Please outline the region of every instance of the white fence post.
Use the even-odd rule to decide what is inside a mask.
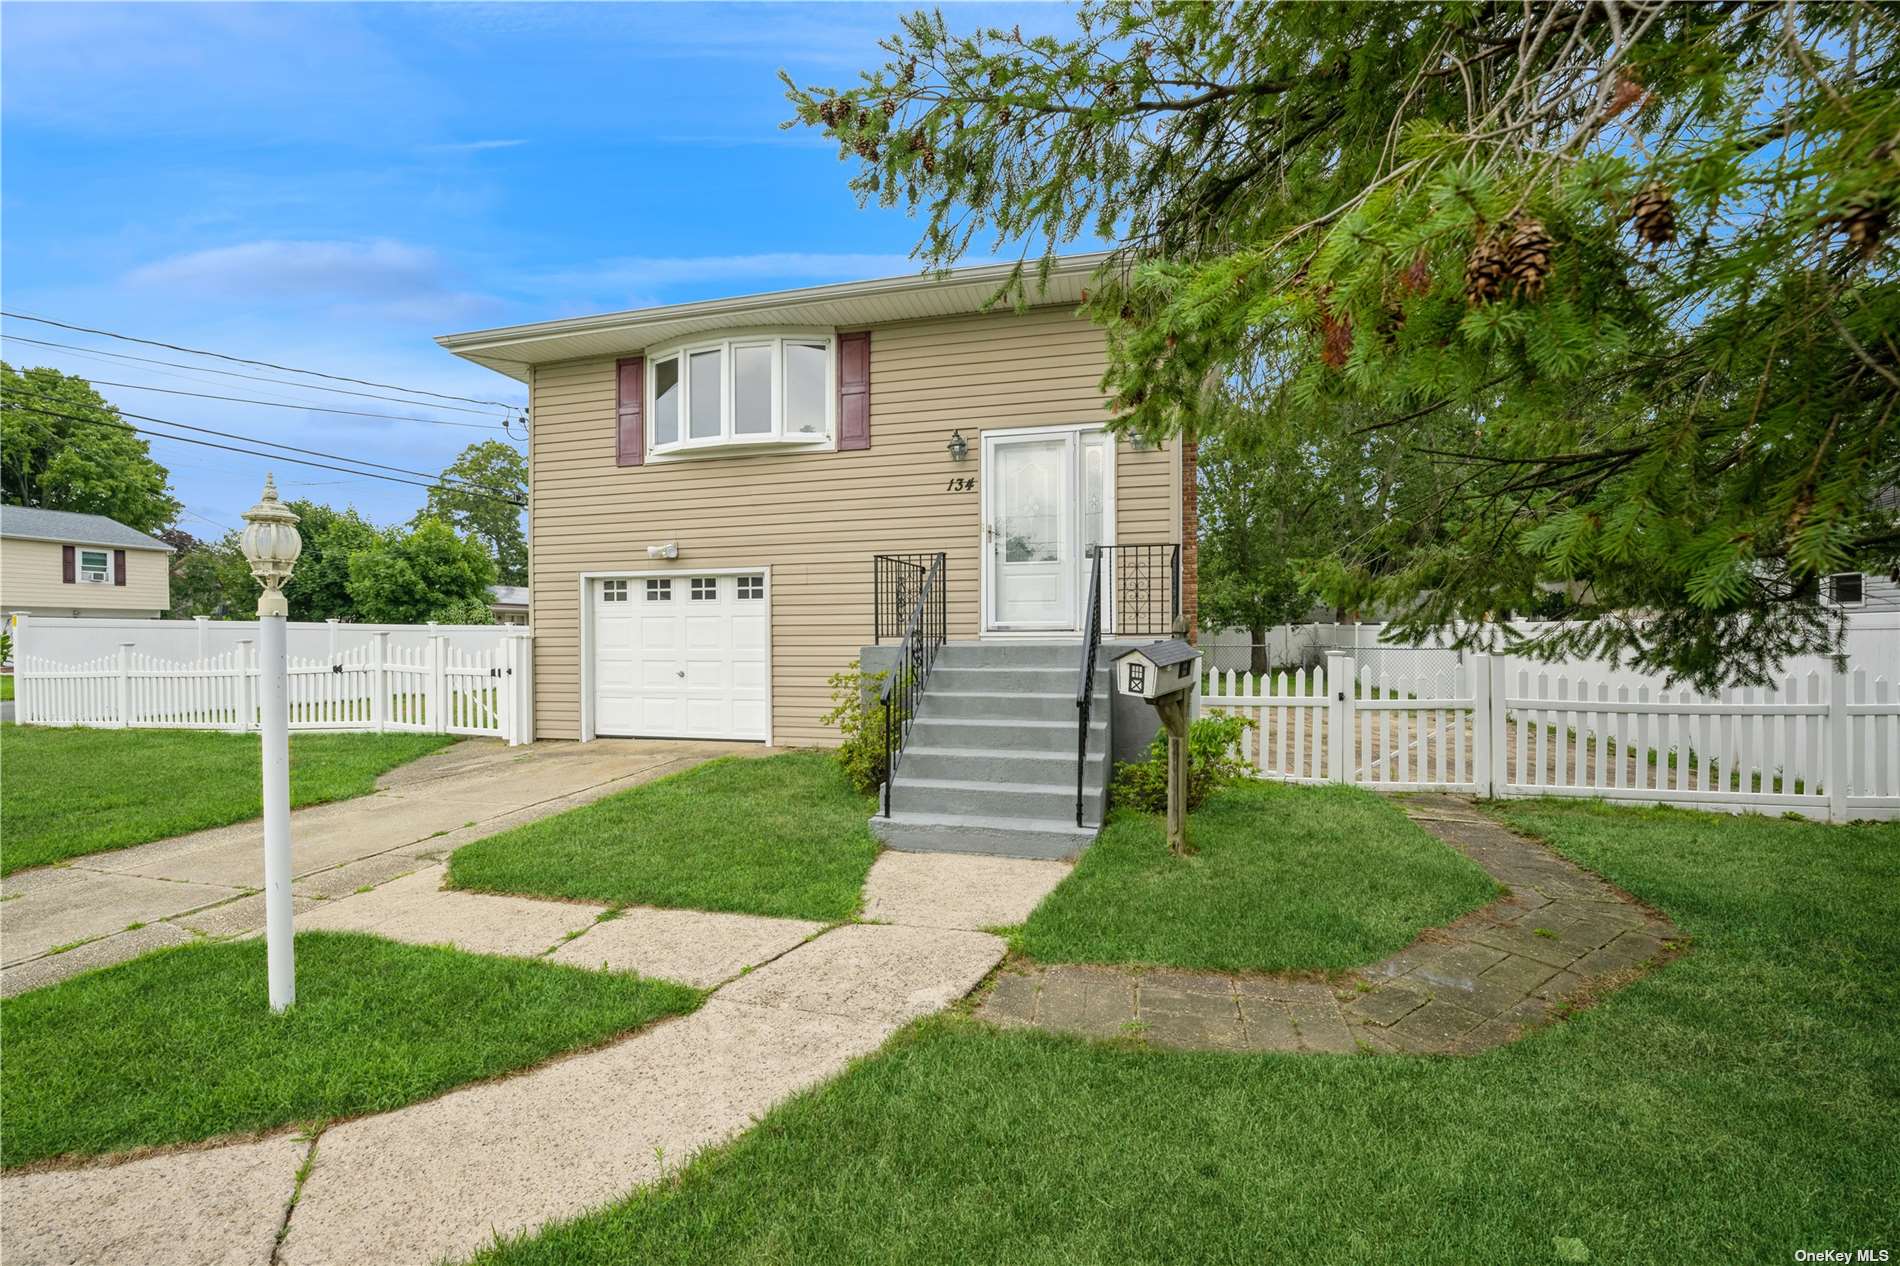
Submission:
[[[28,666],[27,652],[30,617],[27,613],[16,613],[9,617],[12,640],[12,656],[16,697],[16,722],[38,721],[36,692]]]
[[[1352,727],[1353,698],[1352,659],[1346,655],[1329,654],[1327,658],[1326,683],[1329,694],[1328,721],[1328,774],[1331,782],[1354,782]]]
[[[388,637],[387,632],[378,632],[372,638],[370,683],[371,695],[371,721],[376,732],[381,733],[387,729],[388,691],[386,672]]]
[[[134,643],[122,642],[119,646],[117,664],[116,699],[116,721],[119,728],[129,727],[131,723],[130,660]]]
[[[519,741],[516,731],[516,698],[514,693],[516,684],[517,642],[513,637],[504,637],[497,648],[498,653],[496,657],[500,675],[494,682],[499,723],[504,740],[509,746],[517,745]]]
[[[1492,709],[1490,655],[1478,654],[1467,658],[1466,666],[1471,695],[1471,744],[1472,778],[1476,785],[1476,794],[1482,798],[1491,798],[1494,793],[1494,778],[1491,760],[1491,738],[1490,715]]]
[[[445,639],[441,634],[433,634],[428,638],[430,678],[429,694],[425,705],[428,711],[427,720],[430,731],[438,734],[447,732],[447,701]]]
[[[1488,794],[1502,796],[1509,784],[1507,709],[1509,655],[1488,655],[1487,715],[1483,719],[1487,732],[1487,766],[1483,777],[1491,789]]]
[[[1849,748],[1851,723],[1848,705],[1848,674],[1836,666],[1832,674],[1828,698],[1827,729],[1823,766],[1828,802],[1829,821],[1838,823],[1847,821],[1850,772],[1854,762]]]

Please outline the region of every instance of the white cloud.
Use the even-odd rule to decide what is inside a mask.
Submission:
[[[448,153],[470,153],[519,147],[530,143],[524,138],[498,138],[428,145],[423,147],[425,151]]]
[[[325,240],[261,240],[179,254],[135,269],[125,277],[129,284],[142,287],[164,287],[198,294],[255,297],[295,295],[367,298],[413,297],[417,292],[443,290],[441,262],[433,250],[387,239],[362,242]]]

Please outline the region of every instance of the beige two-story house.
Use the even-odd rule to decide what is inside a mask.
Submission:
[[[541,737],[658,736],[750,740],[782,745],[831,744],[829,679],[874,646],[902,643],[924,587],[951,643],[997,647],[1047,674],[1051,750],[1076,765],[1075,692],[1083,636],[1163,635],[1194,603],[1192,446],[1142,446],[1111,435],[1104,393],[1105,333],[1075,312],[1098,256],[1066,260],[1029,310],[987,309],[1006,270],[988,267],[747,296],[443,336],[444,348],[528,384],[531,402],[529,534],[537,732]],[[1051,786],[1074,781],[1051,760]],[[1089,585],[1101,586],[1092,624]]]
[[[163,616],[170,608],[169,575],[172,546],[104,516],[3,504],[0,508],[0,613],[74,617],[153,618]]]

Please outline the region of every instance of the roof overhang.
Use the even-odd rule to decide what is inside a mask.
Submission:
[[[733,297],[439,336],[438,344],[458,356],[525,382],[532,366],[587,357],[628,355],[685,337],[731,327],[785,326],[855,328],[915,319],[977,313],[987,309],[1014,265],[1000,264]],[[1060,257],[1044,286],[1037,285],[1035,265],[1025,265],[1029,302],[1035,306],[1080,304],[1087,280],[1109,256],[1105,252]]]
[[[175,547],[155,539],[147,538],[142,544],[122,539],[111,540],[74,534],[53,534],[0,530],[0,539],[33,541],[43,543],[66,545],[90,549],[125,549],[155,552],[176,553]]]

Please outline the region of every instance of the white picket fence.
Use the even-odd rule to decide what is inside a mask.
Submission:
[[[503,738],[511,745],[532,741],[532,650],[529,631],[511,626],[483,649],[459,649],[446,634],[427,634],[417,646],[392,645],[389,631],[372,633],[366,644],[323,656],[288,655],[288,711],[291,730],[409,731]],[[249,730],[260,724],[256,643],[244,638],[226,653],[181,661],[161,659],[124,642],[115,653],[78,663],[63,663],[43,655],[15,655],[16,723],[61,726]]]
[[[1244,753],[1260,777],[1297,782],[1347,782],[1389,791],[1440,790],[1500,797],[1577,796],[1645,803],[1681,804],[1716,811],[1791,812],[1830,821],[1900,817],[1900,700],[1891,681],[1865,672],[1788,674],[1778,688],[1729,689],[1716,696],[1610,683],[1567,671],[1533,671],[1499,657],[1472,655],[1454,669],[1405,676],[1375,672],[1348,656],[1333,655],[1325,669],[1259,678],[1237,672],[1213,673],[1202,690],[1200,706],[1250,716],[1256,723]]]

